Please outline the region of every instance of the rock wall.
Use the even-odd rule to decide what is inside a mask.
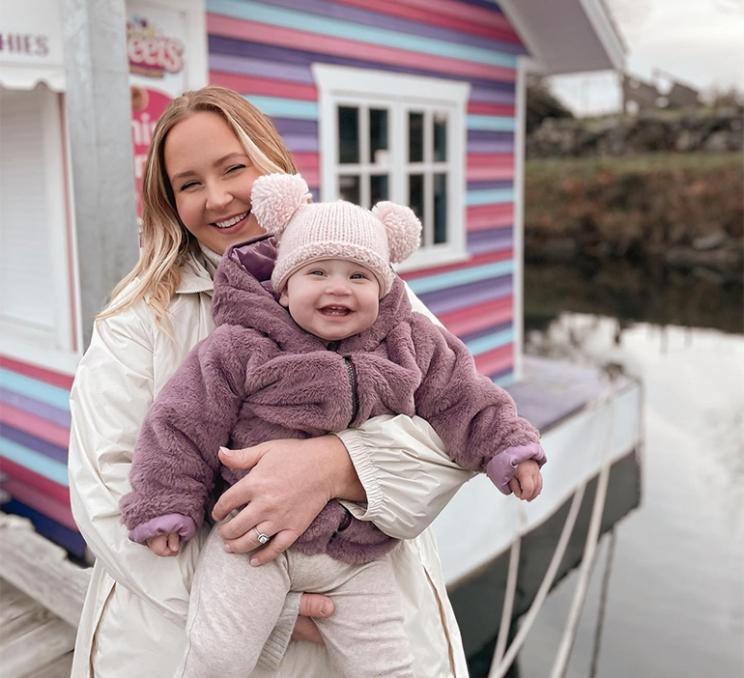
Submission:
[[[577,119],[571,118],[548,118],[527,137],[527,158],[566,157],[583,157],[601,155],[618,156],[660,151],[716,153],[742,151],[744,135],[744,111],[733,107],[719,110],[694,109],[683,111],[653,111],[634,116],[627,115]]]

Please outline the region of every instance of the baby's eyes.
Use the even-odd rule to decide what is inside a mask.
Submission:
[[[350,274],[349,277],[350,280],[365,280],[370,279],[369,275],[363,271],[359,271]],[[322,269],[311,269],[307,271],[307,275],[319,277],[323,277],[327,276],[327,272]]]

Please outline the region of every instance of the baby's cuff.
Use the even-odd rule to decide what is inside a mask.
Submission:
[[[144,545],[148,539],[159,535],[176,533],[186,541],[192,538],[196,531],[196,525],[193,519],[181,514],[174,513],[156,517],[137,526],[128,532],[130,540]]]
[[[524,461],[535,460],[541,468],[546,462],[546,457],[544,451],[539,443],[533,443],[528,445],[511,447],[496,455],[488,464],[486,468],[486,474],[501,492],[506,495],[512,494],[509,484],[513,477],[517,466]]]
[[[277,670],[287,650],[299,613],[299,608],[301,593],[297,592],[289,592],[286,597],[284,606],[275,626],[265,644],[258,661],[259,666],[272,672]]]

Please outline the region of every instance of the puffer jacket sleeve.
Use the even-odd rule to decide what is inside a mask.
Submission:
[[[173,558],[160,558],[141,546],[130,541],[120,519],[119,502],[130,489],[128,477],[136,438],[145,415],[152,402],[154,388],[152,318],[140,308],[135,307],[95,324],[90,346],[79,364],[71,394],[70,405],[72,417],[68,463],[72,512],[79,529],[93,553],[113,579],[152,604],[174,622],[184,624],[188,603],[188,593],[198,553],[196,539]]]
[[[121,502],[122,515],[132,540],[141,543],[158,534],[174,531],[189,539],[203,523],[205,508],[220,468],[217,452],[221,446],[227,445],[245,395],[246,372],[248,361],[261,362],[261,350],[251,330],[224,324],[193,349],[159,393],[145,419],[135,447],[130,478],[132,490]]]
[[[387,535],[397,539],[417,538],[430,525],[464,483],[475,474],[459,466],[450,458],[440,437],[426,420],[418,416],[413,417],[385,415],[372,418],[365,422],[357,429],[349,429],[336,434],[345,444],[367,496],[366,504],[341,503],[358,519],[372,522]],[[436,324],[442,325],[411,290],[406,286],[413,310],[427,316]]]
[[[518,464],[530,458],[542,466],[546,457],[539,442],[539,433],[529,422],[518,416],[516,406],[509,394],[485,376],[477,373],[473,359],[464,343],[445,329],[432,325],[429,319],[417,314],[411,322],[417,361],[423,375],[423,380],[415,395],[416,412],[430,423],[442,438],[454,461],[469,470],[487,473],[499,490],[506,494],[510,494],[509,483]]]

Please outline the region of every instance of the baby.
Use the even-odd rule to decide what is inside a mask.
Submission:
[[[477,371],[463,342],[411,309],[404,285],[389,265],[406,259],[418,247],[421,224],[409,208],[382,201],[370,211],[346,202],[310,204],[307,186],[300,176],[268,175],[255,180],[251,207],[260,225],[278,241],[278,252],[269,238],[228,249],[216,274],[213,311],[217,329],[193,351],[157,397],[145,421],[136,446],[131,474],[132,491],[121,503],[130,538],[165,556],[200,527],[218,475],[231,485],[239,478],[218,462],[218,447],[244,448],[272,439],[315,436],[357,426],[375,415],[399,414],[423,416],[441,437],[452,459],[463,468],[486,473],[504,494],[514,478],[541,484],[539,467],[546,461],[536,429],[518,416],[510,396]],[[287,640],[277,641],[271,633],[281,619],[297,614],[298,591],[323,593],[334,598],[336,614],[317,623],[331,658],[344,676],[412,676],[411,659],[387,554],[397,543],[370,523],[357,520],[337,501],[330,501],[292,547],[274,562],[254,569],[245,556],[226,553],[215,529],[208,538],[194,579],[187,629],[188,647],[178,676],[247,676],[259,661],[277,665]],[[256,530],[257,540],[263,544],[272,537]]]

